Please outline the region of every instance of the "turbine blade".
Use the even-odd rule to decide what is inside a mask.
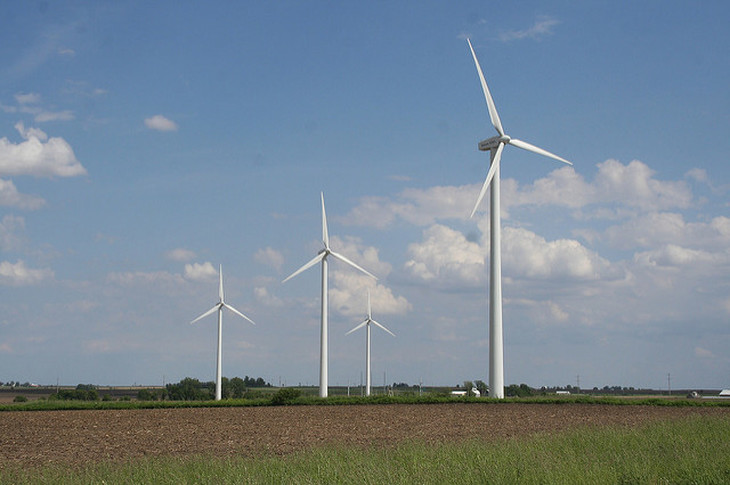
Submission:
[[[216,311],[220,308],[221,304],[219,303],[215,305],[215,306],[192,321],[189,323],[193,324],[202,319],[208,316]]]
[[[367,309],[367,314],[368,318],[371,318],[372,317],[371,310],[371,300],[370,289],[368,288],[367,294],[368,298],[367,303],[368,304]]]
[[[222,265],[223,264],[219,265],[219,298],[222,303],[224,300],[223,280],[222,271]]]
[[[545,150],[535,146],[529,143],[516,139],[512,138],[509,143],[519,148],[552,158],[556,160],[560,161],[569,165],[573,165],[571,162]]]
[[[311,260],[296,271],[281,282],[284,283],[297,275],[313,266],[324,258],[327,252],[323,251],[316,256]]]
[[[327,224],[323,192],[321,192],[322,219],[322,238],[325,248],[329,249],[329,241]]]
[[[229,310],[255,325],[255,322],[245,315],[230,305],[223,302],[223,306]]]
[[[348,335],[352,333],[361,328],[368,323],[368,320],[366,320],[361,323],[346,333],[345,335]]]
[[[478,73],[487,104],[491,121],[499,135],[505,136],[504,133],[499,116],[497,112],[496,107],[491,95],[481,68],[471,43],[469,39],[467,39]]]
[[[497,149],[494,157],[492,161],[486,178],[471,214],[469,218],[473,217],[481,202],[493,178],[499,163],[501,159],[501,155],[504,147],[504,143],[500,143]]]
[[[371,320],[371,324],[372,323],[388,333],[395,337],[395,334],[386,328],[386,327],[374,320]]]
[[[350,260],[344,256],[338,253],[331,251],[330,250],[330,254],[341,261],[346,263],[359,270],[365,274],[377,280],[377,277]]]

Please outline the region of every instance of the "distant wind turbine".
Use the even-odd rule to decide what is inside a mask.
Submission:
[[[545,150],[523,141],[511,137],[505,134],[495,105],[473,48],[471,42],[467,39],[478,73],[486,100],[491,122],[499,135],[479,142],[479,151],[490,151],[490,167],[471,215],[473,217],[491,183],[490,214],[490,262],[489,327],[489,389],[490,397],[504,398],[503,344],[502,317],[501,260],[500,197],[500,162],[503,149],[508,144],[572,165],[572,163]]]
[[[345,334],[348,335],[365,326],[366,328],[366,388],[365,395],[370,397],[371,391],[371,364],[370,366],[371,358],[371,324],[375,325],[393,336],[396,336],[392,332],[372,318],[370,291],[368,290],[368,295],[367,316],[365,320],[350,331]]]
[[[311,260],[281,282],[282,284],[318,263],[322,262],[321,291],[321,329],[320,352],[320,382],[319,397],[328,397],[328,262],[327,260],[330,255],[335,258],[376,279],[376,277],[344,256],[330,249],[323,193],[321,193],[322,221],[322,237],[324,248]]]
[[[189,323],[193,324],[218,310],[218,331],[217,354],[216,379],[216,383],[215,400],[221,400],[222,396],[222,316],[223,308],[226,308],[246,320],[255,325],[251,319],[224,301],[223,281],[222,270],[222,264],[219,268],[219,302],[209,310]]]

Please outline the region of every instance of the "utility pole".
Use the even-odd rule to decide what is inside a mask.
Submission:
[[[671,395],[671,374],[669,373],[667,374],[668,388],[668,395]]]

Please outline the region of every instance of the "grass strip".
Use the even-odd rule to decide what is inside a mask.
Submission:
[[[730,400],[723,400],[647,398],[627,398],[580,396],[568,397],[536,397],[499,399],[468,397],[433,396],[389,396],[349,397],[339,396],[324,398],[305,396],[298,397],[278,405],[324,405],[431,404],[452,403],[497,404],[521,403],[528,404],[591,404],[614,405],[643,405],[693,407],[730,407]],[[88,401],[40,400],[23,403],[4,404],[0,405],[0,412],[17,411],[91,410],[158,409],[225,407],[250,407],[275,405],[270,398],[261,398],[257,399],[233,399],[217,401]]]
[[[52,465],[34,469],[6,469],[0,477],[0,484],[52,483],[57,484],[134,484],[139,483],[182,484],[188,483],[231,484],[288,483],[303,484],[338,483],[438,484],[445,483],[576,483],[730,483],[730,420],[726,417],[695,417],[672,421],[657,422],[635,429],[613,428],[594,428],[501,441],[427,444],[416,441],[392,447],[363,449],[353,448],[321,448],[284,457],[243,458],[222,458],[202,456],[142,459],[126,463],[98,463],[79,470],[68,466]]]

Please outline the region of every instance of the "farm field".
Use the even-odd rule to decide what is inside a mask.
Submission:
[[[486,442],[587,428],[607,427],[628,429],[653,422],[705,416],[730,419],[730,407],[629,406],[590,404],[453,403],[449,404],[254,407],[250,408],[193,408],[72,411],[21,411],[0,413],[0,470],[34,467],[55,464],[75,467],[104,462],[127,462],[142,458],[207,456],[220,458],[281,456],[321,448],[351,448],[385,449],[412,442],[437,444],[477,441]]]

